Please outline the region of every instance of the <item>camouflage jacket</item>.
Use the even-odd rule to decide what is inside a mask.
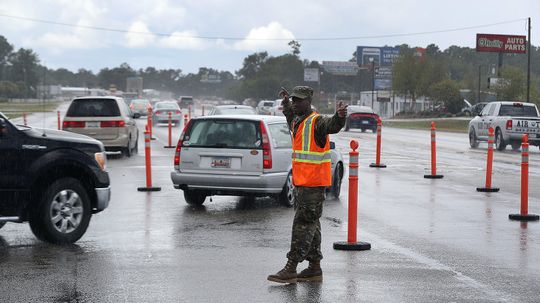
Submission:
[[[341,118],[335,113],[332,117],[328,117],[321,115],[317,118],[314,126],[315,128],[315,141],[319,147],[324,147],[326,140],[326,135],[331,134],[338,133],[344,126],[346,122],[346,117]],[[293,113],[292,108],[289,101],[282,102],[283,112],[287,120],[288,125],[293,134],[293,139],[301,122],[308,116],[312,113],[311,111],[302,116],[297,116]],[[293,122],[296,121],[294,126],[293,130]]]

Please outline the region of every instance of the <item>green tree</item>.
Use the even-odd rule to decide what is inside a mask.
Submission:
[[[0,81],[4,79],[5,77],[5,71],[8,60],[13,51],[13,46],[9,43],[5,37],[0,35]]]
[[[244,59],[242,68],[238,72],[237,70],[237,75],[241,78],[247,80],[254,79],[260,70],[262,66],[268,57],[268,52],[260,52],[250,55]]]
[[[112,69],[105,68],[101,70],[98,74],[98,82],[100,87],[107,89],[112,85],[115,85],[117,89],[124,91],[126,90],[126,78],[136,76],[136,72],[126,63],[122,63],[120,66]]]
[[[20,91],[18,85],[10,81],[0,81],[0,99],[7,98],[12,98],[16,97],[20,95]]]
[[[21,97],[34,97],[36,93],[36,89],[39,79],[37,72],[39,60],[37,55],[30,49],[19,48],[19,50],[11,55],[9,59],[11,66],[10,75],[11,81],[15,82],[22,88],[21,93]]]
[[[300,49],[301,45],[298,41],[294,40],[292,40],[287,44],[291,47],[292,51],[291,51],[293,55],[298,56],[300,53]]]
[[[525,75],[523,71],[516,67],[504,67],[501,71],[501,76],[503,80],[493,89],[497,94],[499,96],[499,100],[526,100],[526,84]]]
[[[456,82],[449,79],[446,79],[436,84],[432,87],[431,92],[429,96],[432,100],[443,103],[450,113],[457,113],[461,110],[462,106],[462,99],[460,95],[459,88]]]

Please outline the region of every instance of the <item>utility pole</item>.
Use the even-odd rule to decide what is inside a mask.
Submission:
[[[374,98],[375,82],[374,78],[375,72],[374,65],[375,67],[375,62],[373,58],[370,58],[371,63],[372,79],[371,83],[372,85],[372,92],[371,96],[372,101],[371,108],[374,109]]]
[[[530,79],[531,59],[531,19],[529,16],[528,21],[528,42],[527,51],[528,55],[527,66],[527,89],[526,102],[530,102]]]
[[[481,65],[479,65],[478,68],[478,86],[477,99],[477,103],[481,102]]]

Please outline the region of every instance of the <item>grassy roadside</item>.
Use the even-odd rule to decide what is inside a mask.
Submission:
[[[55,110],[59,106],[60,102],[52,102],[48,101],[44,103],[37,103],[31,102],[33,103],[15,102],[0,102],[0,111],[10,119],[12,119],[23,116],[23,112],[29,114],[39,112],[50,112]]]
[[[426,120],[418,120],[402,121],[404,120],[399,121],[385,120],[383,123],[384,126],[400,128],[411,129],[418,129],[429,130],[431,127],[431,121],[434,121],[436,124],[437,130],[443,131],[454,132],[467,133],[469,120],[446,119],[442,119],[438,119]]]

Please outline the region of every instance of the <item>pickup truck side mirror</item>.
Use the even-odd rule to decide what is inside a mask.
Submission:
[[[139,113],[133,113],[133,118],[135,118],[136,119],[141,117],[141,114]]]
[[[330,142],[330,148],[331,150],[335,149],[335,142],[331,141]]]
[[[7,131],[7,126],[5,120],[2,118],[0,118],[0,137],[2,137]]]

